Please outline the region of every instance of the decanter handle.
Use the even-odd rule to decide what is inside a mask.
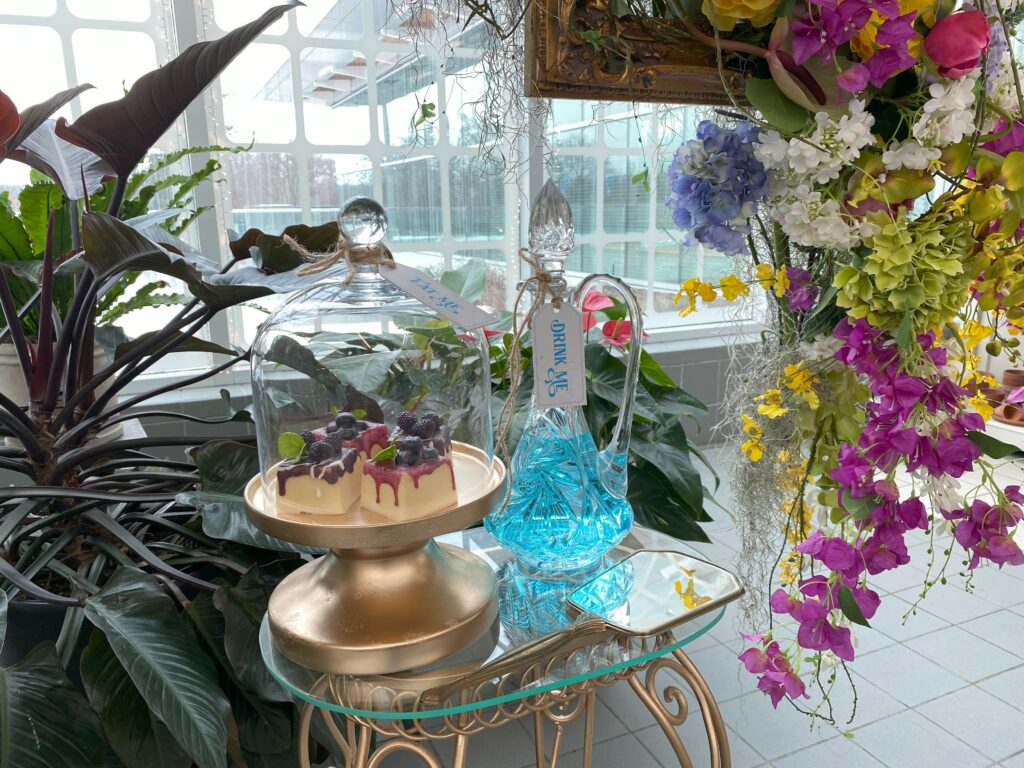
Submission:
[[[629,348],[623,394],[618,418],[607,448],[615,457],[624,457],[628,450],[635,397],[639,377],[641,348],[643,332],[643,318],[636,296],[628,285],[620,279],[608,274],[597,274],[586,277],[574,290],[573,305],[582,312],[585,298],[588,292],[595,287],[607,286],[620,296],[626,307],[630,323]]]

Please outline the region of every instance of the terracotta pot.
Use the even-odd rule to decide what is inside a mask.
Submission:
[[[1003,374],[1002,383],[1005,388],[1012,389],[1019,387],[1024,387],[1024,369],[1008,369]]]

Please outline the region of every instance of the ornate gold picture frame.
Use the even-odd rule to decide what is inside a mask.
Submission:
[[[658,36],[658,26],[671,25],[671,21],[616,16],[610,12],[608,0],[532,0],[527,15],[525,59],[527,95],[541,97],[691,104],[730,104],[717,64],[714,51],[696,43],[687,46]],[[740,76],[728,73],[731,82]]]

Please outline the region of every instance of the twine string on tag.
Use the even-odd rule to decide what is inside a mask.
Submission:
[[[515,415],[517,397],[523,372],[521,351],[523,337],[530,328],[536,314],[545,303],[550,294],[552,306],[560,307],[563,301],[561,291],[552,287],[554,277],[527,248],[521,248],[517,255],[532,268],[532,274],[521,284],[513,305],[513,336],[508,358],[509,390],[498,416],[495,437],[499,454],[510,473],[511,465],[508,447],[508,438]],[[533,294],[530,306],[520,320],[520,305],[528,291]],[[511,494],[511,478],[506,486],[505,496],[498,514],[505,510]]]
[[[310,251],[289,235],[283,235],[283,242],[301,256],[306,264],[298,268],[296,274],[303,276],[318,274],[330,269],[340,261],[345,261],[349,271],[341,283],[347,285],[351,283],[356,272],[355,264],[377,264],[393,269],[395,266],[392,254],[382,242],[365,245],[352,244],[340,235],[333,251],[316,253]]]

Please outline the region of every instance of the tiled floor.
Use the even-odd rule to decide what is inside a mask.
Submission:
[[[735,612],[687,650],[716,694],[729,729],[734,768],[773,766],[780,768],[870,768],[883,765],[892,768],[1024,768],[1024,568],[981,568],[973,579],[973,595],[966,595],[958,578],[935,588],[905,625],[901,619],[919,594],[924,571],[909,568],[883,577],[875,583],[883,593],[883,606],[872,622],[873,629],[859,632],[859,657],[852,667],[857,686],[857,716],[849,739],[833,727],[812,728],[808,719],[784,704],[775,712],[737,661]],[[673,768],[679,764],[649,713],[624,684],[599,692],[594,768]],[[471,738],[468,763],[471,768],[518,768],[532,764],[532,724],[524,721]],[[726,515],[719,511],[708,531],[715,543],[698,547],[702,554],[728,568],[738,560],[739,536]],[[707,744],[701,745],[703,727],[696,705],[681,730],[696,768],[709,766]],[[574,724],[565,736],[558,765],[573,768],[581,765],[581,726]],[[397,768],[421,764],[397,753],[383,765]],[[1007,482],[1024,482],[1024,470],[1006,469]],[[717,498],[728,506],[728,487],[723,487]],[[450,757],[450,748],[437,750],[444,759]],[[841,710],[849,697],[836,696]],[[916,553],[928,548],[921,537]]]

